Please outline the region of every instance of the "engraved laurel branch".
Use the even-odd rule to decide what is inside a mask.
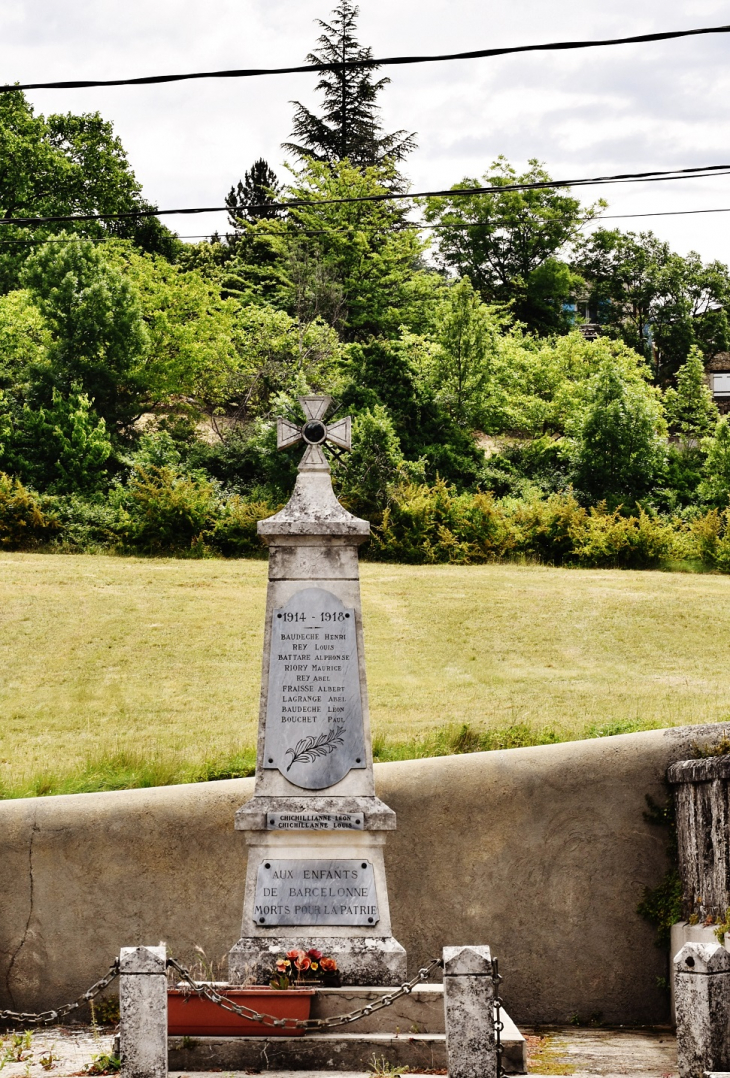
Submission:
[[[299,741],[295,747],[287,749],[285,755],[291,755],[292,758],[286,770],[287,774],[295,762],[311,762],[318,758],[328,756],[339,746],[344,744],[342,734],[345,727],[335,726],[327,733],[315,737],[311,735]]]

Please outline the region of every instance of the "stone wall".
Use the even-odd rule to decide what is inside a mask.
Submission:
[[[376,793],[398,813],[398,831],[389,837],[386,853],[394,935],[406,946],[413,969],[447,945],[488,944],[500,960],[507,1009],[518,1022],[559,1022],[600,1011],[605,1022],[640,1023],[667,1020],[668,1002],[655,980],[667,974],[666,955],[654,946],[653,929],[634,913],[644,887],[657,884],[665,870],[666,834],[644,821],[645,795],[664,798],[663,776],[669,763],[691,756],[691,744],[730,734],[730,727],[712,726],[658,731],[550,746],[377,765]],[[233,811],[253,793],[252,779],[173,787],[0,802],[0,1005],[33,1010],[67,1001],[101,975],[122,945],[167,943],[169,953],[188,961],[197,943],[218,960],[238,938],[245,876],[244,837],[233,829]]]

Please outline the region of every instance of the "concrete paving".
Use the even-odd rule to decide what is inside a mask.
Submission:
[[[619,1078],[627,1075],[645,1078],[674,1078],[677,1073],[676,1040],[672,1029],[616,1029],[563,1027],[532,1029],[521,1027],[527,1039],[528,1075],[570,1075],[574,1078]]]

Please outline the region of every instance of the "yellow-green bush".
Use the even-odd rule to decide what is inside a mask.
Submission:
[[[60,527],[59,521],[53,514],[45,512],[39,496],[5,473],[0,472],[0,547],[15,550],[32,548],[40,543],[49,541]]]
[[[374,559],[421,563],[435,562],[476,563],[518,556],[530,557],[553,564],[639,568],[658,564],[669,558],[695,556],[685,525],[680,521],[662,520],[641,510],[626,516],[620,509],[609,512],[604,503],[586,511],[569,492],[545,497],[497,500],[491,493],[458,494],[442,481],[433,486],[405,485],[392,492],[390,504],[375,527],[368,555]],[[724,538],[714,539],[712,562],[722,568]],[[730,536],[728,540],[728,563],[730,567]]]
[[[248,502],[236,494],[223,501],[215,522],[209,533],[208,539],[212,547],[227,557],[240,557],[263,556],[266,550],[257,534],[257,523],[274,513],[276,509],[266,501]]]

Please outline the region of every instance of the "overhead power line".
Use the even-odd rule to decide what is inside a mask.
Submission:
[[[293,199],[286,202],[270,202],[245,206],[245,212],[281,210],[355,203],[377,203],[396,200],[438,197],[453,198],[524,191],[635,182],[656,182],[673,180],[709,178],[715,176],[730,175],[730,163],[692,168],[620,174],[587,178],[530,182],[470,188],[458,188],[410,193],[385,192],[381,194],[320,199]],[[143,209],[114,213],[103,213],[0,218],[0,225],[30,225],[52,223],[144,218],[167,215],[187,215],[216,212],[231,212],[230,206],[189,207],[172,209]]]
[[[590,218],[577,219],[575,223],[598,223],[607,220],[719,213],[730,213],[730,207],[677,211],[653,211],[638,213],[600,215]],[[459,224],[435,224],[413,221],[404,223],[399,227],[417,230],[434,230],[450,228],[461,228],[465,229],[485,227],[483,222],[466,222]],[[44,238],[38,239],[22,238],[0,239],[0,245],[44,245],[48,243],[68,243],[68,237],[63,238]],[[214,233],[177,235],[180,240],[200,239],[207,240],[213,238]],[[336,229],[302,230],[304,235],[324,235],[346,230]],[[100,243],[106,243],[120,238],[107,236],[97,237],[82,236],[85,241]],[[297,234],[301,234],[298,229]]]
[[[442,54],[401,56],[374,58],[366,62],[357,60],[334,63],[310,64],[272,68],[245,68],[104,80],[69,80],[49,82],[32,82],[0,86],[0,92],[10,92],[15,90],[64,89],[119,86],[152,85],[200,79],[248,78],[264,76],[386,66],[397,66],[450,61],[488,58],[523,53],[578,50],[582,49],[655,42],[714,34],[730,33],[730,25],[717,26],[603,39],[555,42]]]

